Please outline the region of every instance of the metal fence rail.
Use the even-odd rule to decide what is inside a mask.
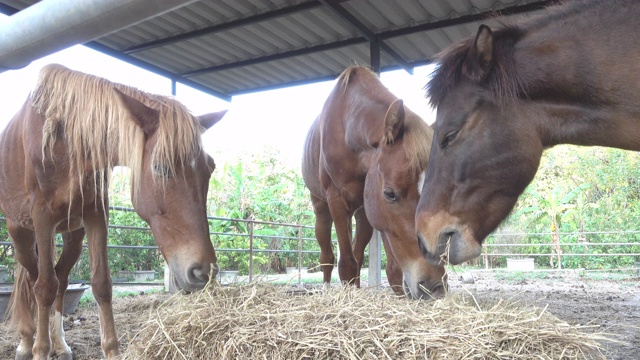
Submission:
[[[558,244],[546,243],[526,243],[520,240],[516,243],[509,243],[507,239],[520,239],[524,237],[551,237],[552,233],[495,233],[489,236],[483,248],[483,254],[478,260],[483,262],[486,269],[492,268],[492,260],[516,257],[605,257],[624,256],[635,257],[636,262],[640,262],[640,241],[594,242],[577,241],[573,242],[562,242]],[[319,256],[320,252],[315,238],[302,236],[304,230],[313,230],[312,226],[255,220],[208,216],[209,221],[222,221],[246,224],[247,232],[210,231],[210,235],[221,238],[228,237],[241,237],[249,239],[249,246],[245,248],[216,248],[216,253],[249,253],[248,273],[249,281],[253,280],[256,273],[254,262],[255,255],[259,253],[276,254],[290,254],[297,255],[298,274],[302,273],[302,255]],[[615,235],[623,240],[628,237],[638,238],[640,230],[627,230],[623,231],[597,231],[569,233],[558,233],[562,239],[583,239],[585,235]],[[297,249],[268,249],[256,247],[256,240],[275,240],[297,242]],[[120,250],[155,250],[159,252],[158,246],[152,245],[146,246],[128,245],[108,245],[107,249]],[[120,225],[109,225],[109,229],[117,229],[133,231],[151,231],[148,227]],[[268,226],[278,228],[275,232],[283,235],[261,234],[255,232],[257,226]],[[587,250],[591,247],[617,247],[615,252],[608,252],[594,253]],[[147,283],[128,283],[114,282],[120,285],[163,285],[157,282]],[[134,211],[130,208],[114,206],[109,209],[115,211]],[[11,247],[11,243],[7,241],[0,241],[0,248]],[[305,249],[306,242],[312,242],[314,249]],[[561,249],[560,255],[552,250],[555,246]],[[296,230],[294,235],[284,235],[292,229]],[[574,251],[577,247],[586,251]],[[5,221],[4,217],[0,216],[0,222]],[[542,252],[546,247],[550,250]],[[63,246],[59,242],[56,246]],[[529,251],[522,251],[523,247]],[[534,253],[530,249],[537,249]]]

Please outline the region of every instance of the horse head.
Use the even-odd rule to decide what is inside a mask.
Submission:
[[[481,26],[475,39],[452,49],[441,58],[441,62],[428,86],[433,104],[438,106],[430,158],[425,177],[422,194],[416,213],[416,231],[420,247],[427,260],[434,264],[444,261],[453,264],[459,264],[480,255],[482,243],[487,235],[496,228],[512,209],[521,193],[534,177],[544,147],[530,118],[541,115],[521,99],[515,97],[505,100],[495,88],[497,67],[503,69],[509,66],[502,57],[496,59],[495,54],[503,54],[502,50],[496,50],[491,30],[485,26]]]
[[[416,299],[442,296],[446,290],[446,275],[444,267],[427,263],[421,253],[415,238],[414,216],[420,195],[422,176],[428,155],[424,142],[430,140],[431,130],[423,120],[403,106],[402,100],[397,100],[389,106],[385,117],[382,137],[374,140],[377,146],[372,157],[365,183],[364,195],[364,205],[367,217],[374,228],[380,231],[388,251],[387,257],[393,256],[402,270],[404,291],[407,296]],[[414,149],[414,145],[425,147],[420,155],[415,158],[408,156],[422,151]],[[411,121],[405,121],[406,117],[411,117]],[[413,142],[408,141],[412,137]]]
[[[197,146],[196,151],[186,152],[192,156],[180,158],[171,153],[161,157],[156,150],[160,142],[164,141],[159,130],[162,125],[159,111],[147,106],[141,102],[116,90],[121,101],[128,111],[131,119],[141,128],[144,134],[144,143],[138,179],[134,179],[134,183],[139,182],[140,186],[134,188],[133,204],[138,215],[148,223],[159,247],[173,274],[177,285],[185,291],[193,291],[203,288],[211,276],[215,276],[218,271],[216,255],[210,238],[206,209],[207,194],[210,176],[215,168],[214,160],[203,151],[200,144],[183,144],[183,146]],[[202,132],[217,123],[224,115],[226,111],[199,116],[195,121]],[[169,148],[165,152],[179,151]],[[174,134],[162,133],[166,137]]]

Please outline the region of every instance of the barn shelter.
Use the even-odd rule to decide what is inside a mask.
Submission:
[[[127,0],[89,0],[81,2],[64,0],[0,0],[0,12],[10,16],[0,27],[0,72],[23,67],[32,61],[73,45],[81,44],[170,79],[174,96],[177,82],[227,101],[236,95],[335,79],[346,67],[354,64],[369,65],[377,72],[400,69],[410,72],[417,66],[428,64],[435,54],[452,43],[473,34],[480,23],[492,23],[491,18],[497,15],[527,16],[554,2],[523,0],[354,0]],[[380,239],[369,244],[370,264],[370,280],[380,284]]]
[[[92,0],[80,2],[61,0],[0,0],[0,13],[10,15],[9,20],[0,25],[0,71],[24,67],[34,60],[73,45],[81,44],[171,79],[174,86],[178,82],[228,101],[235,95],[334,79],[347,67],[355,64],[370,65],[376,72],[399,69],[410,72],[417,66],[428,64],[435,54],[450,44],[475,33],[479,23],[491,23],[490,18],[496,15],[526,16],[554,2],[550,0],[247,0]]]

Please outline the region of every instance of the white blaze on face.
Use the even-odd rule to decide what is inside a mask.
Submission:
[[[421,171],[417,184],[417,189],[419,194],[421,195],[424,182],[426,174],[426,170],[422,172]]]

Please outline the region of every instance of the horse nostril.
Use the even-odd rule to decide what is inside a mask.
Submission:
[[[442,231],[439,236],[438,243],[438,254],[446,256],[450,247],[454,242],[458,240],[459,236],[457,230],[448,230],[446,231]]]
[[[455,230],[451,230],[449,231],[444,231],[441,236],[442,236],[442,239],[446,241],[449,241],[449,239],[455,236],[456,232]]]
[[[200,285],[201,288],[208,282],[209,278],[209,267],[200,265],[201,264],[191,265],[187,272],[188,280],[189,284]]]

